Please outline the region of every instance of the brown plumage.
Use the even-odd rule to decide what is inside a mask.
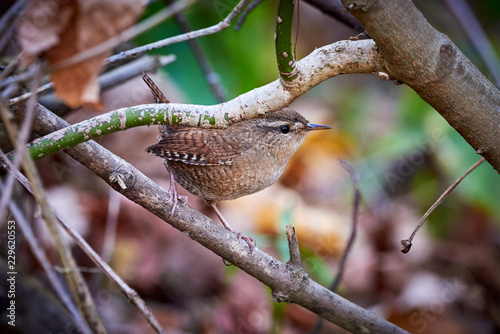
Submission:
[[[309,124],[302,116],[292,109],[285,109],[267,114],[265,117],[252,119],[236,123],[225,129],[205,129],[190,127],[169,128],[163,139],[158,143],[147,148],[147,152],[166,159],[169,163],[174,173],[175,180],[188,191],[211,202],[234,199],[259,191],[273,184],[282,174],[289,160],[301,145],[308,131],[316,129],[324,129],[329,127]]]

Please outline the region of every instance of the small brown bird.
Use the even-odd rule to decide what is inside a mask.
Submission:
[[[176,189],[176,182],[193,194],[205,199],[206,203],[211,206],[228,231],[233,231],[216,207],[216,202],[234,199],[257,192],[273,184],[282,174],[288,162],[303,142],[308,132],[313,130],[332,129],[328,126],[311,124],[300,114],[288,107],[281,110],[269,113],[263,117],[238,122],[225,129],[209,129],[181,126],[160,126],[161,139],[158,143],[147,148],[147,152],[165,159],[164,164],[170,175],[170,187],[169,191],[172,203],[171,216],[175,211],[178,199],[184,200],[184,196],[179,196]],[[143,74],[143,78],[158,103],[170,103],[147,74]],[[243,236],[238,232],[238,236],[245,240],[253,251],[254,247],[252,238]]]
[[[303,116],[289,108],[285,109],[269,113],[264,117],[247,120],[236,123],[225,129],[207,129],[192,127],[167,127],[166,133],[158,143],[147,148],[147,152],[166,159],[171,178],[191,193],[203,198],[214,210],[228,230],[232,231],[216,207],[216,202],[234,199],[257,192],[275,183],[282,174],[289,160],[298,149],[309,131],[332,128],[324,125],[310,124]],[[251,238],[241,236],[253,247]],[[176,197],[175,186],[171,186],[172,196]]]

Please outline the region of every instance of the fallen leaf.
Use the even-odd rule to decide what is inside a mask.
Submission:
[[[31,1],[27,7],[20,24],[19,31],[19,38],[23,51],[23,62],[28,63],[40,55],[45,57],[50,65],[54,65],[95,46],[122,32],[133,24],[143,9],[144,0],[117,0],[109,1],[87,0],[72,0],[66,1],[46,0],[44,1]],[[103,61],[109,54],[109,50],[100,54],[74,65],[57,70],[52,70],[51,75],[56,93],[69,107],[85,106],[100,109],[101,105],[99,101],[99,89],[97,78],[102,66]]]

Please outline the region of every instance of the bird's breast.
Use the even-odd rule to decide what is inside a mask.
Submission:
[[[240,156],[234,159],[234,163],[230,165],[216,165],[210,166],[190,165],[180,162],[169,162],[174,170],[174,176],[176,180],[180,185],[193,194],[208,200],[213,201],[230,200],[254,193],[268,187],[277,181],[282,174],[287,164],[280,161],[276,156],[269,151],[261,148],[258,152],[246,152]]]

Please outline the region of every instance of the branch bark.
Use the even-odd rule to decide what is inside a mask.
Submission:
[[[384,319],[342,298],[310,279],[302,269],[281,262],[256,248],[252,256],[247,244],[234,234],[187,205],[178,205],[174,215],[170,218],[171,203],[167,201],[168,193],[127,162],[108,151],[93,141],[89,141],[67,149],[65,152],[87,167],[117,191],[132,201],[142,206],[191,238],[270,287],[273,292],[273,297],[276,302],[292,302],[300,305],[347,330],[356,333],[376,332],[381,333],[408,333]],[[34,131],[44,134],[68,126],[68,123],[56,116],[45,108],[39,105],[36,111]],[[124,183],[125,188],[113,181],[117,174]]]
[[[360,21],[376,43],[385,61],[385,66],[390,77],[401,81],[416,91],[422,99],[435,108],[460,135],[500,173],[500,92],[447,37],[433,28],[416,8],[410,0],[341,0],[347,9]]]

